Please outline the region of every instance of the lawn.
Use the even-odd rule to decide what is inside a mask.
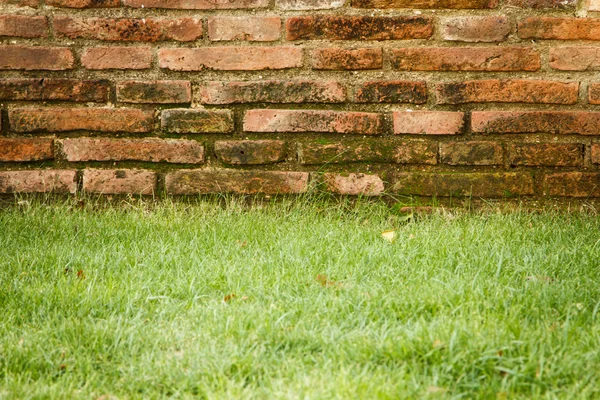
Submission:
[[[93,202],[24,200],[0,211],[0,398],[81,398],[86,399],[165,398],[267,399],[384,398],[600,398],[600,219],[593,212],[561,212],[535,213],[516,210],[499,212],[491,207],[474,212],[452,210],[407,219],[380,202],[301,199],[249,206],[236,199],[157,203],[130,201],[117,206]],[[382,231],[394,229],[397,237],[391,242],[382,237]]]

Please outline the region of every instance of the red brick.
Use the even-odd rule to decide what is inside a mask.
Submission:
[[[600,104],[600,83],[590,83],[588,87],[588,99],[590,104]]]
[[[279,39],[281,34],[281,18],[276,16],[260,17],[243,16],[245,17],[210,17],[208,20],[208,35],[211,41],[228,41],[235,40],[258,41],[274,41]]]
[[[117,95],[117,101],[127,103],[151,103],[166,104],[191,103],[191,85],[189,81],[182,81],[166,80],[164,81],[126,81],[117,83],[116,87]]]
[[[437,196],[472,196],[488,198],[498,198],[517,195],[534,195],[533,179],[530,173],[509,173],[505,172],[495,173],[440,173],[402,172],[395,175],[392,191],[404,195]]]
[[[409,17],[404,16],[390,17],[349,16],[316,15],[318,16],[300,16],[288,18],[286,23],[287,31],[287,40],[310,40],[315,39],[338,40],[392,40],[415,39],[426,39],[432,36],[433,30],[432,18],[423,16]]]
[[[457,134],[461,133],[464,125],[464,113],[460,112],[417,111],[399,111],[393,113],[394,123],[394,134],[426,134],[430,135],[451,134]]]
[[[332,9],[339,8],[344,6],[345,0],[276,0],[275,2],[277,9],[288,10],[313,10]]]
[[[471,118],[473,132],[482,133],[542,133],[565,134],[600,135],[600,112],[570,111],[473,111]]]
[[[253,165],[274,163],[285,160],[286,154],[286,146],[284,141],[274,140],[245,140],[241,141],[219,141],[215,142],[215,153],[218,159],[228,164],[235,165]]]
[[[54,20],[54,28],[56,35],[60,37],[92,39],[108,41],[139,41],[152,42],[170,40],[187,42],[196,40],[202,37],[202,20],[197,18],[179,18],[175,19],[153,18],[134,19],[128,18],[113,19],[105,18],[75,18],[67,16],[56,16]]]
[[[267,110],[247,110],[244,119],[244,130],[250,132],[312,132],[358,134],[368,135],[381,133],[383,129],[381,115],[374,113],[319,110],[278,110],[271,109]]]
[[[267,80],[265,81],[206,82],[200,88],[200,102],[204,104],[263,103],[339,103],[346,101],[346,91],[340,83],[333,81],[319,81],[297,80],[290,81],[278,80]]]
[[[160,49],[158,54],[160,67],[176,71],[200,71],[205,69],[222,70],[258,70],[294,68],[302,66],[302,49],[294,47],[208,47],[204,48],[166,48]]]
[[[595,197],[600,197],[600,173],[572,172],[565,172],[546,175],[544,179],[544,195],[554,196],[582,198]]]
[[[179,9],[198,9],[202,10],[225,9],[245,9],[264,8],[269,5],[269,0],[123,0],[123,4],[128,7],[145,8]]]
[[[53,159],[54,155],[53,150],[53,139],[49,138],[0,138],[0,162],[23,162],[47,160]]]
[[[502,145],[494,142],[472,141],[466,142],[449,142],[440,144],[440,158],[442,163],[450,165],[499,165],[503,163],[503,150]]]
[[[384,190],[384,184],[380,177],[376,175],[367,175],[360,173],[351,173],[346,175],[330,173],[325,173],[323,176],[323,180],[328,191],[345,195],[355,195],[374,196],[381,195]]]
[[[346,49],[338,48],[324,48],[311,51],[312,61],[312,68],[319,70],[362,70],[381,69],[383,66],[383,54],[382,49],[378,48]]]
[[[505,16],[469,16],[451,17],[443,18],[440,25],[442,39],[450,41],[475,42],[500,42],[506,40],[512,29],[509,19]]]
[[[223,170],[181,170],[166,174],[165,181],[167,192],[176,195],[194,194],[225,193],[255,194],[259,193],[272,194],[281,194],[304,193],[308,188],[308,173],[302,172],[258,171]]]
[[[18,79],[0,79],[0,100],[19,101],[65,101],[88,102],[107,102],[109,90],[109,82],[105,80],[86,80],[51,78],[39,78]]]
[[[592,144],[591,149],[591,159],[593,164],[600,164],[600,144]]]
[[[98,47],[85,49],[81,57],[81,63],[85,68],[93,70],[116,69],[132,69],[137,70],[150,68],[152,61],[152,51],[150,47]]]
[[[491,102],[512,103],[577,104],[579,89],[579,82],[566,82],[535,80],[520,80],[516,79],[502,80],[485,80],[439,83],[436,87],[437,104],[452,104]]]
[[[518,22],[518,34],[521,39],[548,39],[571,40],[600,40],[600,19],[588,18],[571,18],[549,17],[529,17]]]
[[[553,68],[558,70],[577,71],[593,71],[600,70],[600,47],[558,47],[558,48],[549,48],[549,65]]]
[[[426,9],[484,9],[495,8],[498,4],[498,0],[352,0],[352,7],[384,9],[393,8]]]
[[[161,122],[161,127],[168,132],[175,133],[225,133],[232,132],[234,128],[233,113],[229,110],[205,110],[183,109],[171,109],[162,111]]]
[[[111,170],[87,169],[83,171],[83,189],[85,192],[105,194],[129,194],[150,195],[155,192],[157,177],[155,172],[142,170]]]
[[[505,4],[511,6],[523,8],[527,8],[542,9],[546,8],[555,9],[574,9],[577,5],[577,0],[506,0]]]
[[[107,132],[149,132],[153,130],[154,124],[153,112],[134,109],[94,108],[16,108],[8,111],[11,130],[18,132],[35,132],[40,131],[57,132],[81,130]]]
[[[359,162],[382,163],[421,164],[437,164],[437,143],[421,141],[404,141],[400,142],[381,139],[363,139],[359,140],[348,140],[332,142],[298,142],[298,157],[300,164],[306,165],[315,164],[330,164]]]
[[[24,170],[22,171],[0,171],[0,193],[44,193],[48,192],[63,193],[75,193],[77,189],[76,178],[76,172],[67,170]]]
[[[75,139],[65,139],[60,141],[65,159],[70,162],[93,161],[135,161],[192,164],[204,163],[204,148],[201,143],[191,140],[167,139],[119,139],[97,138],[77,138]]]
[[[63,70],[72,69],[74,64],[74,58],[70,49],[57,47],[32,47],[12,45],[10,46],[0,46],[0,70]]]
[[[421,81],[370,81],[362,84],[356,91],[355,102],[364,103],[407,103],[422,104],[427,101],[427,86],[425,82]]]
[[[517,143],[508,145],[508,157],[510,165],[519,166],[581,166],[583,162],[584,145],[576,143],[561,144],[551,143]]]
[[[539,54],[536,50],[525,47],[436,47],[424,48],[417,47],[413,48],[391,49],[391,56],[393,69],[412,71],[536,71],[540,69],[541,63]]]
[[[0,5],[14,5],[20,7],[30,7],[37,8],[39,5],[39,0],[0,0]]]
[[[45,4],[53,7],[74,8],[82,9],[85,8],[112,8],[120,6],[120,0],[45,0]]]
[[[12,15],[0,15],[0,36],[22,37],[27,38],[48,37],[48,26],[46,16],[34,16]]]

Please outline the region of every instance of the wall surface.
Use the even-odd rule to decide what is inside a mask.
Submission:
[[[0,0],[0,193],[31,192],[157,193],[186,194],[221,192],[252,193],[300,193],[315,185],[335,193],[376,195],[385,192],[404,195],[505,197],[534,196],[600,197],[600,23],[600,0]]]

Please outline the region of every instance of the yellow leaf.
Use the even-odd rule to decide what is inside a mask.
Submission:
[[[383,231],[381,235],[385,240],[391,243],[396,239],[397,235],[395,230],[385,230],[387,231]]]

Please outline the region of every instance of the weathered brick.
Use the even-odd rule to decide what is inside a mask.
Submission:
[[[317,164],[330,164],[360,162],[385,163],[418,164],[437,164],[437,143],[421,141],[404,141],[400,142],[381,139],[364,139],[360,140],[348,140],[332,142],[298,142],[298,157],[300,164],[306,165]]]
[[[546,8],[555,9],[574,9],[577,5],[577,0],[506,0],[504,4],[511,6],[523,8],[527,8],[542,9]]]
[[[439,173],[401,172],[394,175],[394,183],[391,191],[405,195],[438,196],[473,196],[489,198],[497,198],[518,195],[534,195],[533,179],[530,173],[509,173],[505,172],[493,173]]]
[[[433,47],[425,48],[417,47],[411,48],[392,49],[390,54],[393,68],[400,70],[415,71],[538,71],[541,66],[540,55],[536,50],[526,47]]]
[[[412,141],[400,143],[396,146],[393,161],[402,164],[424,164],[433,165],[437,164],[438,145],[434,142],[422,141]]]
[[[20,171],[0,171],[0,193],[44,193],[48,192],[63,193],[75,193],[77,189],[76,178],[76,172],[68,170],[22,170]]]
[[[40,131],[57,132],[81,130],[107,132],[150,132],[154,126],[154,119],[153,112],[134,109],[97,108],[16,108],[8,111],[11,130],[18,132],[35,132]]]
[[[126,81],[117,83],[116,87],[117,99],[119,102],[130,103],[149,103],[168,104],[191,103],[191,85],[189,81],[182,81],[166,80],[164,81]]]
[[[35,16],[13,15],[0,15],[0,36],[5,36],[31,38],[46,37],[48,36],[48,24],[45,16]]]
[[[600,112],[572,111],[474,111],[471,116],[472,128],[473,132],[482,133],[543,133],[566,134],[600,135]]]
[[[423,9],[484,9],[495,8],[498,4],[498,0],[352,0],[352,6],[360,8],[375,8],[379,9],[398,8]]]
[[[503,80],[493,79],[485,80],[440,83],[436,85],[436,92],[437,104],[455,104],[485,102],[495,102],[563,104],[577,104],[579,89],[579,82],[566,82],[535,80],[523,80],[515,79]]]
[[[0,0],[0,5],[14,5],[20,7],[30,7],[37,8],[39,5],[39,0]]]
[[[281,34],[281,21],[280,17],[274,16],[261,17],[247,16],[242,17],[210,17],[208,20],[208,35],[210,40],[215,41],[228,41],[235,40],[258,41],[274,41],[279,39]]]
[[[549,51],[549,65],[553,68],[558,70],[577,71],[593,71],[600,70],[600,47],[552,47]]]
[[[45,4],[51,6],[55,7],[72,8],[82,9],[87,8],[112,8],[121,6],[120,0],[45,0]]]
[[[525,39],[582,40],[600,40],[600,19],[590,18],[572,18],[550,17],[529,17],[518,22],[518,34],[520,38]]]
[[[233,114],[230,110],[205,110],[183,109],[171,109],[162,111],[161,122],[161,127],[168,132],[175,133],[227,133],[233,131],[234,127]]]
[[[581,166],[583,162],[584,145],[576,143],[561,144],[551,143],[513,143],[508,146],[508,157],[510,165],[519,166]]]
[[[74,58],[70,49],[59,47],[33,47],[13,45],[9,46],[0,46],[0,70],[63,70],[72,69],[74,64]]]
[[[427,101],[427,86],[425,82],[421,81],[370,81],[362,84],[356,91],[355,101],[361,103],[407,103],[422,104]]]
[[[166,174],[165,182],[167,192],[175,195],[221,193],[230,193],[253,194],[261,193],[270,194],[281,194],[304,193],[308,188],[308,182],[309,174],[304,172],[258,171],[220,170],[181,170]]]
[[[512,29],[510,21],[506,16],[470,16],[448,17],[442,19],[440,25],[442,39],[450,41],[475,42],[500,42],[506,40]]]
[[[123,0],[123,4],[128,7],[145,8],[179,9],[196,9],[203,10],[226,9],[250,9],[267,7],[269,4],[269,0]]]
[[[67,161],[73,162],[92,161],[135,161],[192,164],[204,163],[204,148],[201,143],[191,140],[169,139],[120,139],[98,138],[75,138],[60,140],[62,151]]]
[[[302,49],[294,47],[207,47],[205,48],[164,48],[159,50],[158,55],[160,67],[176,71],[200,71],[205,69],[222,70],[258,70],[296,68],[302,66]]]
[[[362,70],[381,69],[383,66],[383,54],[382,49],[378,48],[346,49],[338,48],[323,48],[311,51],[312,61],[312,68],[319,70]]]
[[[503,150],[502,145],[494,142],[472,141],[466,142],[449,142],[440,144],[440,159],[442,163],[450,165],[499,165],[503,163]]]
[[[311,40],[316,39],[339,40],[392,40],[415,39],[426,39],[432,36],[433,30],[433,21],[431,17],[419,16],[376,17],[368,16],[346,16],[319,15],[315,16],[300,16],[288,18],[286,23],[287,35],[287,40]]]
[[[346,101],[346,90],[339,82],[331,81],[320,81],[298,80],[287,81],[283,80],[266,80],[264,81],[207,82],[200,87],[200,102],[206,104],[262,103],[339,103]]]
[[[275,163],[284,160],[286,156],[286,145],[284,141],[276,140],[244,140],[240,141],[219,141],[215,142],[215,153],[218,159],[228,164],[235,165],[253,165]]]
[[[588,100],[590,104],[600,104],[600,83],[590,83],[588,87]]]
[[[600,197],[600,173],[587,172],[565,172],[546,175],[544,179],[544,195],[581,198],[596,197]]]
[[[434,135],[457,134],[461,133],[464,125],[464,112],[420,111],[399,111],[393,113],[394,125],[394,134],[423,134]]]
[[[51,78],[17,78],[15,79],[0,79],[0,100],[19,101],[64,101],[87,102],[107,102],[109,90],[109,82],[105,80],[86,80]]]
[[[87,169],[83,171],[83,189],[85,192],[105,194],[129,194],[150,195],[155,192],[157,180],[157,176],[155,172],[143,170],[111,170]]]
[[[600,164],[600,144],[592,144],[591,149],[591,160],[593,164]]]
[[[345,0],[276,0],[275,3],[277,8],[284,10],[312,10],[333,9],[343,7]]]
[[[54,28],[56,35],[60,37],[92,39],[107,41],[137,41],[152,42],[170,40],[187,42],[196,40],[202,37],[202,20],[198,18],[191,18],[187,17],[174,19],[154,18],[133,19],[129,18],[112,19],[108,18],[76,18],[68,16],[55,16],[54,21]]]
[[[0,138],[0,162],[25,162],[47,160],[53,159],[53,138]]]
[[[355,195],[374,196],[381,195],[384,190],[384,184],[380,177],[376,175],[368,175],[360,173],[350,173],[346,175],[330,173],[325,173],[323,176],[323,180],[327,190],[331,192],[346,195]]]
[[[320,110],[269,110],[247,110],[244,119],[244,130],[250,132],[312,132],[358,134],[369,135],[382,133],[382,122],[381,115],[375,113]]]
[[[93,70],[116,69],[132,69],[137,70],[150,68],[152,61],[152,51],[150,47],[98,47],[85,49],[81,57],[81,63],[85,68]]]

